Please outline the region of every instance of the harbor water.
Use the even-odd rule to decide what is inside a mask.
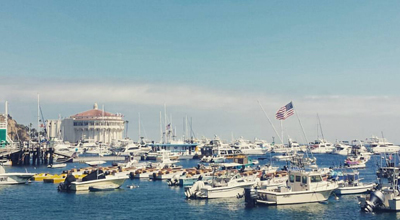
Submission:
[[[197,200],[186,200],[184,193],[184,188],[176,186],[171,188],[165,181],[133,180],[128,179],[119,190],[102,192],[64,193],[57,192],[57,184],[53,184],[33,181],[25,185],[0,186],[1,210],[1,219],[70,219],[199,219],[326,219],[400,219],[400,213],[393,212],[389,213],[361,213],[357,200],[357,195],[350,195],[342,196],[337,199],[332,195],[327,202],[293,205],[271,206],[258,206],[251,208],[245,207],[244,198]],[[24,172],[45,173],[60,173],[65,169],[85,167],[88,165],[78,163],[70,163],[66,168],[58,169],[50,169],[44,166],[36,167],[6,167],[6,172]],[[363,182],[375,182],[376,177],[375,173],[380,156],[373,156],[367,164],[367,168],[359,171]],[[343,163],[345,157],[338,155],[322,154],[316,155],[318,166],[323,167],[332,167]],[[199,160],[184,160],[177,164],[185,167],[193,167],[198,164]],[[264,160],[260,160],[260,165],[269,162],[270,155],[266,155]],[[284,166],[286,162],[274,162],[274,165]],[[128,185],[137,185],[137,188],[129,189]]]

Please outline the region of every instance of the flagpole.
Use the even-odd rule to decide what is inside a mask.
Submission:
[[[259,105],[260,105],[261,108],[267,118],[269,122],[273,128],[276,134],[283,144],[283,141],[281,137],[279,135],[275,127],[268,116],[266,112],[262,106],[259,100],[257,100]]]

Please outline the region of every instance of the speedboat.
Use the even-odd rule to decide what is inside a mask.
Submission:
[[[108,188],[119,188],[125,181],[125,180],[129,178],[125,175],[106,175],[103,171],[98,169],[93,171],[82,179],[81,181],[77,180],[71,173],[66,177],[65,181],[58,186],[58,191],[88,191],[90,187],[99,188],[103,187]]]
[[[35,174],[36,173],[6,173],[4,168],[2,167],[4,166],[0,166],[0,185],[20,184],[23,184],[28,182],[28,180],[32,178]]]
[[[214,176],[211,184],[209,185],[202,181],[197,181],[192,187],[185,189],[185,194],[187,198],[200,198],[204,199],[221,198],[233,197],[242,196],[244,192],[244,188],[253,186],[257,184],[259,180],[255,174],[252,174],[247,176],[243,176],[240,174],[235,174],[233,175],[229,173],[225,173],[224,175],[218,176]]]

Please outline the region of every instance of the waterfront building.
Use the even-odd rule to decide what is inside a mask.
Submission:
[[[97,141],[95,142],[110,143],[114,139],[122,139],[125,126],[125,122],[123,119],[123,115],[119,113],[115,114],[107,112],[103,110],[98,109],[97,103],[94,103],[93,109],[73,115],[68,118],[55,120],[48,120],[46,124],[47,129],[48,133],[48,138],[54,137],[61,138],[65,141],[68,141],[72,143],[87,139]]]

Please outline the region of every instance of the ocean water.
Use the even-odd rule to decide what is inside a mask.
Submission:
[[[223,219],[349,219],[400,219],[400,213],[365,213],[361,212],[357,202],[357,195],[341,196],[338,201],[332,197],[326,202],[295,205],[271,206],[257,206],[253,208],[246,208],[243,198],[218,199],[202,200],[185,200],[184,189],[179,187],[169,187],[165,181],[132,180],[128,179],[120,190],[104,192],[63,193],[57,192],[57,184],[51,184],[40,182],[33,182],[29,184],[9,186],[0,186],[0,219],[95,219]],[[368,169],[360,170],[360,175],[364,182],[374,182],[376,167],[379,156],[374,156],[367,164]],[[346,157],[338,155],[316,155],[319,167],[329,167],[343,162]],[[63,169],[49,169],[44,166],[31,167],[6,167],[6,172],[39,172],[60,173]],[[197,166],[198,160],[188,160],[179,162],[185,167]],[[85,167],[85,164],[72,163],[66,168]],[[126,187],[133,184],[140,187],[131,189]],[[266,163],[268,160],[261,160],[260,163]],[[283,166],[284,162],[274,163]]]

